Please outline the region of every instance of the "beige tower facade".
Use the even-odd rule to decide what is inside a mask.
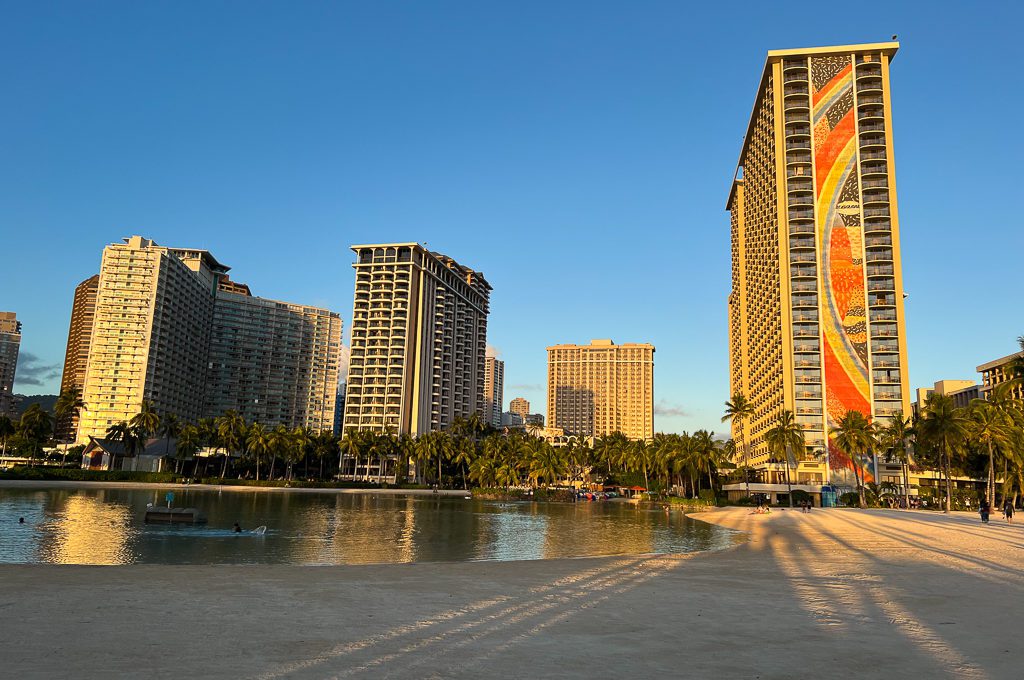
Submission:
[[[79,284],[75,290],[66,348],[66,353],[60,389],[62,394],[75,389],[81,398],[84,391],[90,346],[100,278],[98,274],[90,277]],[[57,422],[55,428],[55,436],[58,441],[67,441],[74,438],[78,426],[79,416],[75,414]]]
[[[654,346],[650,344],[630,344],[616,345],[610,340],[593,340],[590,345],[559,345],[548,347],[548,376],[547,421],[551,427],[560,428],[568,434],[599,437],[619,432],[632,439],[652,440],[654,433]]]
[[[494,357],[488,356],[485,360],[484,401],[484,421],[496,428],[500,428],[502,423],[503,390],[504,374],[504,362]]]
[[[449,257],[428,250],[416,243],[354,245],[356,278],[352,325],[352,342],[343,427],[414,435],[446,428],[457,417],[467,417],[475,412],[485,418],[485,364],[487,319],[491,287],[481,273],[464,266]]]
[[[726,208],[731,212],[732,250],[732,290],[728,298],[731,393],[744,393],[756,411],[744,428],[754,465],[763,464],[771,457],[764,439],[782,409],[791,409],[805,429],[808,448],[799,458],[824,453],[831,476],[841,481],[851,479],[854,464],[862,468],[871,482],[874,460],[852,461],[830,444],[833,430],[846,411],[857,410],[874,420],[883,420],[897,412],[910,413],[905,327],[889,89],[890,65],[899,44],[890,43],[769,51]]]
[[[525,423],[530,410],[530,402],[524,398],[518,397],[510,401],[509,411],[519,416]]]
[[[185,421],[196,421],[202,413],[204,384],[217,275],[228,270],[205,251],[166,248],[137,235],[122,242],[105,247],[102,258],[83,394],[86,409],[81,412],[76,442],[83,443],[91,436],[102,437],[111,425],[133,418],[145,400],[161,413],[173,413]]]
[[[21,330],[21,325],[14,312],[0,312],[0,415],[13,416],[15,405],[13,389],[17,364],[20,352]]]
[[[251,295],[249,287],[222,276],[219,281],[214,306],[204,407],[204,417],[216,417],[228,410],[235,410],[249,422],[259,422],[268,426],[307,427],[316,431],[333,430],[341,346],[342,322],[338,314],[325,309],[261,298]]]

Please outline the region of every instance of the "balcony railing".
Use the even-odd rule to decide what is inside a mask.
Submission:
[[[876,207],[874,208],[865,208],[864,213],[865,217],[889,217],[889,211],[888,207]]]
[[[894,275],[894,267],[891,265],[870,265],[867,269],[867,276],[871,277],[874,276],[882,276],[886,275],[890,276]]]
[[[795,308],[817,308],[818,305],[817,296],[797,296],[793,298],[792,305]]]
[[[789,227],[790,234],[813,234],[815,230],[814,226],[815,225],[803,222],[796,223],[791,223]]]
[[[869,95],[865,94],[867,95],[858,96],[858,105],[881,104],[883,103],[883,97],[880,95]]]
[[[876,236],[866,238],[865,241],[866,246],[871,247],[876,247],[880,246],[891,247],[892,243],[891,236]]]
[[[814,210],[798,209],[790,209],[788,214],[789,220],[801,220],[808,219],[813,220],[814,216]]]

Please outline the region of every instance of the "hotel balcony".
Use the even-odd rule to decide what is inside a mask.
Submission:
[[[818,329],[817,324],[794,324],[793,329],[793,338],[818,338]]]
[[[876,368],[898,368],[899,364],[898,355],[888,355],[885,354],[872,357],[872,366]]]
[[[895,310],[887,309],[880,309],[878,310],[871,310],[870,315],[870,320],[872,323],[889,321],[890,322],[896,322],[896,314]]]
[[[795,311],[792,316],[792,322],[818,322],[818,314],[816,309],[812,310],[805,310]]]
[[[791,278],[816,278],[817,274],[816,267],[814,264],[809,265],[805,264],[792,264],[790,267],[790,272]],[[806,257],[807,253],[802,256],[806,262],[815,262],[815,258],[811,257]]]
[[[805,355],[800,355],[794,359],[794,366],[798,368],[813,368],[820,367],[820,355],[816,354],[807,354]]]
[[[885,147],[886,141],[884,135],[880,135],[875,133],[870,133],[860,135],[860,145],[861,149],[866,149],[876,147]]]
[[[805,193],[810,194],[813,192],[813,185],[810,176],[788,175],[787,182],[787,191],[790,196],[797,194],[801,194]]]
[[[889,203],[889,194],[887,189],[882,189],[872,188],[864,191],[862,195],[864,204],[875,203]]]
[[[802,236],[790,236],[790,246],[791,250],[802,250],[809,249],[813,250],[816,246],[814,237]],[[791,255],[791,261],[795,261],[796,254],[795,253]],[[814,260],[813,255],[810,261]]]
[[[805,388],[796,388],[794,396],[799,399],[821,399],[821,389],[814,390]]]
[[[895,339],[872,339],[870,344],[872,354],[876,354],[898,353],[898,341]]]
[[[796,208],[790,208],[788,214],[789,220],[814,220],[814,211],[812,210]]]
[[[818,304],[818,299],[816,295],[801,295],[792,297],[792,308],[817,308]]]
[[[878,291],[888,291],[895,290],[894,281],[890,278],[883,278],[879,279],[869,279],[867,283],[868,289],[869,292]]]
[[[795,93],[787,94],[784,100],[784,109],[786,113],[786,117],[790,118],[790,112],[794,112],[804,110],[809,110],[809,98],[806,92],[801,93]]]
[[[863,106],[883,104],[883,98],[880,92],[877,94],[870,94],[858,95],[857,100],[858,107]]]
[[[891,235],[887,235],[881,236],[877,236],[867,237],[865,240],[865,245],[870,248],[881,247],[891,248],[892,244]]]
[[[868,76],[858,77],[857,82],[857,88],[858,96],[861,96],[861,93],[878,93],[880,96],[883,90],[881,75],[874,76],[866,75]]]
[[[867,277],[884,276],[894,276],[894,267],[891,265],[869,265],[867,268]]]
[[[866,252],[866,262],[891,262],[893,257],[891,248],[882,248],[878,249],[873,249]]]
[[[791,223],[789,226],[789,231],[791,235],[796,234],[814,234],[815,230],[813,223],[799,222],[797,223]]]
[[[862,162],[861,169],[861,173],[864,177],[881,175],[882,176],[887,176],[887,166],[885,162],[863,162],[866,160],[862,154],[861,158]]]
[[[884,107],[879,103],[867,103],[863,106],[859,107],[857,113],[858,123],[862,124],[870,122],[884,123]]]
[[[786,154],[787,172],[787,176],[802,176],[811,177],[811,155],[809,151],[794,150]]]
[[[880,177],[868,179],[862,180],[862,189],[872,189],[879,188],[888,189],[888,183],[887,179]]]
[[[816,261],[816,255],[812,252],[796,252],[790,254],[790,262],[793,263],[808,263],[806,262],[815,263]],[[814,243],[812,238],[809,243],[810,247],[813,247]]]
[[[888,207],[869,207],[865,208],[863,212],[865,217],[889,217],[889,211]]]
[[[796,282],[791,285],[791,292],[804,292],[817,293],[817,283],[800,282]]]

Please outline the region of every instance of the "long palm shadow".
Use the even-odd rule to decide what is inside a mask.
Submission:
[[[931,627],[924,624],[911,612],[892,598],[892,588],[888,587],[881,573],[875,573],[872,578],[883,587],[865,587],[858,591],[865,605],[885,618],[906,638],[921,655],[923,660],[933,664],[940,659],[937,670],[941,673],[955,668],[958,678],[973,678],[981,680],[987,676],[981,668],[970,661],[948,641]],[[888,565],[891,564],[857,548],[831,531],[826,529],[818,522],[815,529],[834,544],[839,544],[869,564]],[[818,548],[813,540],[805,539],[803,544],[806,550],[819,558],[824,565],[828,557]]]
[[[261,680],[271,680],[314,668],[322,665],[406,636],[427,631],[471,615],[476,615],[505,604],[511,600],[511,596],[500,596],[470,603],[458,609],[445,611],[409,624],[404,624],[357,641],[342,643],[315,657],[294,662],[257,676]],[[563,588],[589,586],[592,581],[601,579],[603,575],[617,572],[642,563],[643,559],[629,558],[598,567],[568,574],[557,579],[551,583],[531,588],[528,592],[535,596]]]
[[[902,534],[880,528],[876,526],[870,526],[855,520],[843,513],[835,515],[838,520],[871,533],[887,538],[895,542],[927,552],[943,556],[952,560],[971,564],[1000,573],[1009,578],[1000,579],[1007,583],[1019,582],[1024,576],[1020,570],[986,559],[974,556],[969,556],[950,550],[945,550],[919,540],[910,539]],[[985,574],[994,578],[999,578],[998,576]]]
[[[1018,543],[1010,540],[1013,536],[1003,538],[998,535],[993,535],[992,531],[1002,531],[1008,529],[1017,533],[1022,533],[1019,529],[1008,523],[1005,528],[994,528],[1003,526],[1003,522],[993,522],[993,526],[987,527],[977,526],[973,529],[962,526],[968,520],[956,517],[950,519],[950,526],[942,525],[945,529],[973,537],[989,539],[1012,547],[1024,549],[1024,542]],[[903,513],[907,511],[882,511],[883,516],[898,518],[906,522],[934,529],[937,523],[923,520],[908,514],[889,514],[893,512]],[[928,534],[915,534],[923,537]]]
[[[575,608],[564,608],[552,616],[541,621],[527,630],[517,634],[511,638],[485,652],[475,654],[472,660],[462,666],[463,671],[481,666],[483,662],[496,656],[529,639],[538,635],[549,627],[565,621],[578,614],[580,610]],[[678,564],[667,563],[662,568],[656,569],[619,584],[611,590],[596,596],[583,592],[574,599],[581,599],[586,598],[587,607],[594,607],[603,603],[613,597],[624,594],[632,590],[646,582],[675,568]]]
[[[388,672],[402,674],[432,661],[443,655],[448,655],[461,648],[511,629],[519,624],[538,619],[553,609],[572,612],[577,610],[566,608],[576,602],[585,600],[589,604],[596,601],[593,592],[608,588],[614,589],[610,593],[632,589],[641,583],[675,566],[676,557],[657,557],[603,576],[588,583],[586,589],[577,589],[571,593],[552,592],[538,599],[523,602],[475,621],[468,622],[454,629],[440,632],[436,635],[409,645],[395,652],[377,657],[334,676],[339,678],[376,670],[387,664]],[[646,562],[655,562],[657,566],[646,573],[640,570],[646,566]],[[399,670],[395,669],[395,662],[403,664]],[[597,599],[612,596],[608,594]]]

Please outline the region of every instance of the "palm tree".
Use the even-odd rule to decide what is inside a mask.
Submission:
[[[309,433],[307,429],[303,427],[297,427],[292,430],[290,438],[290,446],[287,450],[288,454],[287,458],[288,464],[287,478],[290,482],[293,477],[293,464],[303,460],[312,441]]]
[[[313,455],[319,460],[319,477],[322,481],[324,477],[324,459],[332,456],[336,454],[338,450],[338,441],[332,430],[323,430],[314,438],[313,449]]]
[[[144,443],[144,439],[141,438],[142,431],[125,421],[121,421],[108,427],[106,433],[106,439],[111,442],[121,443],[123,449],[126,457],[132,457],[139,451],[140,445]],[[110,469],[115,469],[116,457],[111,453],[110,460]]]
[[[225,449],[225,457],[220,476],[222,480],[226,475],[229,460],[233,452],[238,452],[245,441],[246,424],[244,419],[236,410],[228,410],[215,420],[217,431],[218,440]]]
[[[714,493],[714,475],[722,463],[723,455],[723,449],[714,439],[713,433],[703,429],[695,432],[692,439],[698,470],[707,474],[710,488]]]
[[[53,427],[53,417],[36,402],[27,408],[22,414],[17,428],[18,432],[29,446],[33,463],[37,452],[41,454],[43,445],[52,435]]]
[[[62,428],[67,427],[69,433],[72,440],[75,434],[71,429],[71,424],[80,411],[86,408],[86,406],[77,387],[72,386],[62,392],[55,403],[54,408],[56,419]],[[66,464],[66,460],[68,448],[70,441],[66,438],[64,442],[64,454],[62,462],[62,466]]]
[[[200,442],[199,431],[197,427],[190,424],[186,424],[179,429],[176,445],[176,450],[175,457],[177,461],[176,471],[180,473],[185,459],[189,456],[193,456],[198,451]]]
[[[139,412],[129,421],[129,425],[137,430],[138,434],[142,434],[144,439],[148,440],[149,437],[157,432],[160,425],[160,417],[149,401],[145,400],[141,403]]]
[[[904,507],[909,509],[909,467],[911,458],[912,440],[915,433],[910,416],[906,418],[900,410],[890,417],[889,422],[880,429],[878,433],[880,443],[891,458],[900,462],[903,480]]]
[[[867,455],[874,443],[873,428],[862,412],[855,410],[850,410],[842,417],[836,430],[835,446],[849,457],[855,476],[860,508],[866,507],[866,502],[863,484],[861,478],[861,464],[860,459]]]
[[[969,421],[961,409],[956,408],[951,397],[934,393],[926,399],[922,416],[918,424],[918,437],[938,451],[940,467],[944,470],[946,495],[945,512],[950,513],[952,508],[951,493],[951,456],[966,442],[969,431]]]
[[[349,428],[345,432],[340,444],[341,455],[339,459],[339,474],[345,457],[353,458],[354,463],[353,474],[352,479],[356,480],[356,475],[358,468],[359,459],[362,448],[362,433],[358,430],[354,428]]]
[[[259,481],[260,477],[260,463],[270,449],[270,441],[268,433],[262,423],[254,422],[248,429],[246,440],[246,448],[256,461],[256,480]]]
[[[272,456],[270,470],[268,479],[272,480],[276,460],[279,456],[287,458],[289,450],[292,444],[291,435],[287,428],[280,424],[272,430],[268,436],[268,445]]]
[[[996,446],[1003,448],[1007,446],[1012,423],[1006,414],[994,405],[982,400],[974,400],[968,411],[971,420],[970,433],[973,439],[979,443],[986,445],[988,456],[988,474],[986,495],[991,504],[995,505],[995,465],[994,450]]]
[[[467,471],[476,456],[476,446],[473,441],[467,440],[461,440],[458,444],[452,461],[460,468],[462,476],[464,489],[468,489],[466,482]]]
[[[786,476],[790,508],[794,506],[792,494],[792,482],[790,474],[790,456],[800,452],[801,458],[806,446],[803,426],[795,421],[794,413],[790,410],[784,409],[779,414],[775,425],[765,434],[765,440],[770,450],[785,459]]]
[[[5,415],[0,415],[0,441],[2,441],[2,455],[6,457],[6,449],[9,438],[15,434],[17,430],[11,418]]]
[[[197,427],[200,445],[212,449],[216,452],[220,448],[220,444],[218,436],[218,429],[215,420],[211,418],[204,418],[199,420]],[[206,476],[209,459],[209,454],[204,459],[202,477]]]
[[[159,429],[159,434],[165,441],[164,457],[169,456],[169,444],[171,439],[179,436],[181,425],[177,417],[174,413],[167,413],[162,417]]]
[[[730,401],[725,402],[725,413],[720,422],[729,422],[732,426],[734,437],[739,438],[740,448],[743,452],[743,458],[744,478],[746,486],[746,495],[750,497],[749,470],[748,472],[749,456],[748,442],[745,433],[745,422],[754,416],[755,412],[753,405],[742,392],[736,392]]]

